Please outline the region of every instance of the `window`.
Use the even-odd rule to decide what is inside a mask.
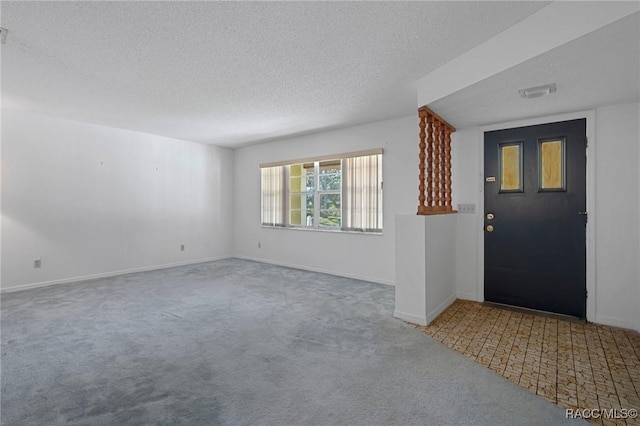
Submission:
[[[289,206],[288,210],[289,220],[289,224],[295,226],[307,226],[313,222],[314,204],[314,173],[315,169],[313,163],[297,164],[288,166],[289,178]]]
[[[316,229],[382,233],[382,149],[353,153],[287,162],[265,164],[261,165],[262,211],[262,226],[279,226],[306,229]]]
[[[523,153],[522,142],[516,143],[499,144],[500,184],[500,193],[513,192],[523,192]]]

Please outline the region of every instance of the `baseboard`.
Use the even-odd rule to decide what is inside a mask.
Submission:
[[[321,273],[348,278],[377,283],[379,284],[390,285],[395,287],[395,283],[390,281],[377,279],[373,277],[362,276],[357,274],[352,274],[344,273],[318,268],[311,267],[285,262],[274,261],[269,259],[258,258],[246,256],[236,255],[235,258],[253,261],[281,266],[313,272]]]
[[[393,314],[393,316],[397,318],[410,323],[415,324],[426,326],[428,323],[427,319],[428,318],[415,315],[402,312],[395,310]]]
[[[475,301],[479,302],[481,300],[478,300],[477,296],[475,293],[465,292],[458,292],[456,293],[457,299]]]
[[[454,303],[457,297],[457,294],[453,294],[435,308],[432,312],[428,313],[426,318],[427,320],[427,324],[431,323],[432,321],[452,304]]]
[[[200,259],[178,262],[167,264],[144,267],[116,271],[69,278],[48,281],[9,287],[0,289],[0,293],[7,293],[61,284],[70,283],[116,276],[133,273],[150,271],[164,269],[181,266],[203,263],[231,258],[233,256],[223,256],[217,257]]]
[[[636,321],[632,321],[619,318],[615,317],[596,315],[596,319],[595,323],[605,325],[627,329],[634,330],[640,332],[640,325]]]
[[[7,293],[61,284],[77,282],[101,278],[111,277],[125,274],[150,271],[194,264],[203,263],[232,258],[242,259],[288,267],[331,275],[394,286],[393,282],[378,279],[371,277],[362,276],[355,274],[346,274],[324,269],[307,267],[290,263],[273,261],[266,259],[247,257],[249,256],[222,256],[218,257],[208,258],[185,261],[168,264],[122,270],[61,279],[15,286],[0,289],[0,293]]]
[[[407,322],[425,326],[429,324],[448,307],[455,302],[457,294],[453,294],[444,301],[437,307],[431,312],[426,315],[426,317],[407,313],[395,310],[393,316]]]

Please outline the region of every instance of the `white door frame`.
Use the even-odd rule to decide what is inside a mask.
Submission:
[[[478,128],[481,148],[479,158],[479,167],[481,179],[479,181],[479,208],[477,232],[478,238],[478,295],[480,300],[484,302],[484,171],[484,132],[542,124],[585,118],[586,122],[587,145],[586,182],[586,198],[588,217],[586,232],[586,277],[587,301],[586,320],[592,322],[596,319],[596,280],[595,259],[596,249],[595,232],[596,228],[595,201],[596,196],[595,185],[595,125],[595,110],[577,112],[547,116],[482,126]]]

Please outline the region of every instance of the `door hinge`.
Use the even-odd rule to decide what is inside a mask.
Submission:
[[[585,137],[585,148],[589,147],[588,146],[588,137]]]
[[[580,215],[584,216],[585,225],[588,221],[588,212],[584,211],[580,211],[579,210],[578,215]]]

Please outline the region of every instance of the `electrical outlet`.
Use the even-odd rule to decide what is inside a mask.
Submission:
[[[180,247],[180,251],[184,251],[185,250],[185,246],[183,243]]]
[[[461,213],[471,214],[475,213],[476,209],[476,205],[474,204],[458,204],[458,212]]]
[[[34,259],[33,265],[34,265],[33,267],[37,269],[37,268],[41,268],[42,264],[42,260],[40,259]]]

